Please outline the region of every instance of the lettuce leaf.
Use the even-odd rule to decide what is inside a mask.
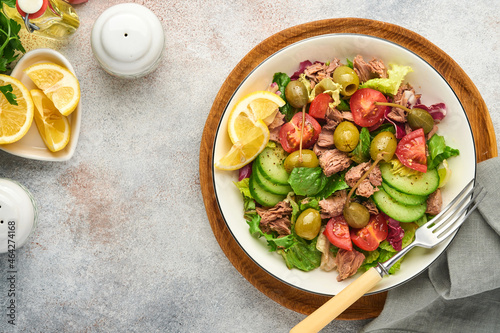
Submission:
[[[261,217],[255,213],[248,215],[247,223],[249,226],[249,231],[252,236],[257,238],[264,237],[268,243],[269,251],[272,252],[276,251],[280,248],[288,248],[292,246],[296,241],[295,237],[291,234],[283,237],[278,237],[273,234],[267,234],[261,231],[260,227],[260,223]]]
[[[351,159],[355,162],[359,164],[370,160],[370,146],[371,140],[369,131],[365,126],[360,130],[359,142],[355,149],[350,153]]]
[[[388,78],[377,78],[371,79],[360,85],[360,88],[371,88],[379,91],[385,94],[388,94],[393,96],[396,95],[399,88],[404,78],[408,73],[413,72],[412,68],[408,66],[402,66],[395,64],[390,64],[391,68],[387,70]]]
[[[427,143],[429,154],[427,164],[428,169],[433,169],[437,167],[444,160],[454,156],[456,156],[460,153],[458,149],[454,149],[446,145],[444,137],[434,134],[431,138]]]
[[[273,78],[273,82],[275,82],[278,86],[278,88],[280,92],[280,97],[286,102],[285,105],[279,108],[280,112],[285,115],[285,119],[289,122],[295,113],[296,113],[294,108],[290,105],[286,99],[285,93],[285,89],[288,84],[291,80],[289,76],[286,73],[278,72],[274,74]]]
[[[303,83],[307,90],[309,95],[309,103],[313,101],[316,96],[323,93],[327,93],[332,97],[333,101],[329,105],[332,109],[341,103],[340,94],[341,88],[341,84],[335,83],[332,79],[328,78],[323,79],[317,84],[312,89],[309,80],[305,76],[305,74],[301,74],[298,80]]]
[[[349,188],[345,181],[343,174],[335,174],[329,177],[325,175],[320,167],[311,168],[303,167],[294,168],[290,176],[288,181],[294,192],[298,195],[309,197],[314,197],[320,199],[320,200],[329,196],[338,190]]]
[[[245,178],[238,182],[233,182],[242,194],[243,195],[244,203],[244,211],[246,212],[255,210],[255,201],[252,196],[250,192],[249,185],[249,178]]]
[[[290,176],[288,181],[293,190],[297,195],[308,196],[313,196],[320,192],[326,185],[328,181],[328,177],[325,176],[321,167],[310,168],[304,167],[300,167],[298,168],[294,168]]]
[[[314,196],[316,197],[320,200],[328,197],[338,190],[341,190],[349,188],[349,187],[345,181],[345,173],[341,174],[335,174],[329,177],[327,183],[323,189],[318,193]]]
[[[317,236],[316,238],[309,242],[306,241],[298,237],[295,243],[291,246],[286,249],[279,249],[277,252],[282,255],[288,268],[290,269],[295,268],[299,269],[303,271],[309,271],[314,269],[320,266],[321,260],[321,252],[316,249]]]
[[[320,210],[319,201],[317,198],[313,198],[309,197],[304,199],[299,203],[300,210],[303,211],[309,208]]]

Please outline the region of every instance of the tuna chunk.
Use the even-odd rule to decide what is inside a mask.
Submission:
[[[329,177],[330,176],[346,169],[350,166],[351,160],[348,155],[348,154],[341,151],[337,149],[331,149],[333,150],[328,150],[322,153],[319,157],[319,163],[325,175]]]
[[[333,135],[334,131],[328,130],[323,128],[320,133],[316,144],[320,147],[323,148],[334,148],[334,144]]]
[[[388,118],[392,120],[397,122],[404,123],[407,121],[407,115],[406,111],[400,108],[393,107],[389,113],[387,115]]]
[[[355,274],[363,262],[365,258],[363,254],[355,250],[349,251],[340,248],[336,256],[335,261],[337,265],[338,274],[337,279],[339,282]]]
[[[347,196],[346,190],[342,190],[336,192],[331,196],[326,199],[320,200],[319,203],[320,209],[321,207],[320,214],[322,219],[329,219],[337,216],[342,214],[344,206],[346,202]]]
[[[421,96],[420,94],[416,94],[413,88],[410,84],[404,84],[399,87],[398,91],[394,97],[394,103],[410,108],[416,104],[418,104]]]
[[[376,77],[383,78],[387,78],[387,71],[386,67],[383,62],[384,61],[374,58],[371,59],[373,60],[370,60],[369,64],[372,70],[372,73],[375,74]]]
[[[378,191],[377,185],[379,187],[382,183],[382,179],[380,170],[378,164],[370,173],[367,178],[362,181],[356,190],[356,194],[365,197],[370,197],[374,192]],[[371,162],[366,162],[358,165],[352,168],[346,173],[345,178],[346,183],[351,187],[354,187],[358,181],[368,170],[371,166]]]
[[[441,190],[438,188],[436,191],[429,195],[428,199],[427,200],[427,208],[426,213],[430,214],[431,215],[435,215],[439,214],[442,208],[442,199]]]
[[[280,138],[279,135],[281,127],[276,127],[278,128],[269,129],[270,137],[270,139],[271,141],[280,142]]]
[[[284,201],[281,201],[273,207],[268,209],[260,208],[261,207],[256,208],[257,214],[261,217],[260,226],[261,230],[265,233],[270,233],[268,232],[274,231],[281,235],[286,235],[290,234],[290,222],[289,217],[292,213],[292,209],[289,203]]]
[[[339,66],[341,65],[339,59],[336,58],[327,65],[323,63],[315,63],[307,67],[304,71],[305,77],[311,81],[311,88],[325,78],[332,78],[333,71]]]
[[[316,155],[318,158],[326,151],[328,151],[328,148],[325,148],[321,147],[316,143],[313,147],[313,151]]]
[[[285,115],[278,111],[275,116],[272,122],[271,123],[268,127],[270,129],[278,128],[282,126],[285,122],[284,117],[285,119]]]
[[[359,78],[360,82],[364,82],[370,79],[375,78],[387,78],[387,73],[386,68],[382,61],[374,58],[368,63],[364,61],[362,55],[357,55],[353,60],[353,64],[354,70],[357,74]]]
[[[346,112],[342,112],[342,115],[343,119],[349,121],[354,122],[354,121],[353,117],[352,112],[344,111]]]
[[[260,225],[259,225],[262,232],[269,234],[273,231],[277,232],[279,236],[285,236],[291,234],[291,222],[289,218],[287,217],[283,217],[285,218],[279,218],[275,220],[269,222],[265,224],[263,224],[261,219]]]
[[[370,214],[375,215],[379,214],[379,210],[378,209],[374,202],[370,199],[368,200],[367,200],[362,203],[368,210]]]
[[[332,108],[328,107],[325,115],[327,119],[335,121],[337,124],[344,120],[344,118],[341,112],[335,108]]]
[[[281,127],[285,122],[285,120],[284,122],[285,115],[278,111],[275,116],[273,122],[269,124],[268,128],[270,132],[270,140],[272,141],[279,142],[279,134]]]

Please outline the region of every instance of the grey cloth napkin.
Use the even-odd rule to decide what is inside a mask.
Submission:
[[[389,291],[384,308],[380,316],[363,328],[362,332],[491,332],[500,332],[500,162],[500,158],[496,157],[478,164],[477,175],[477,182],[487,190],[488,194],[460,229],[447,251],[436,260],[426,271],[404,285]]]

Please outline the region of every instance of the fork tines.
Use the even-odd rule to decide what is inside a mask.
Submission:
[[[443,240],[458,229],[465,219],[475,210],[477,206],[483,199],[487,193],[481,185],[470,186],[474,184],[474,180],[472,180],[443,211],[439,214],[426,225],[425,225],[438,239]]]

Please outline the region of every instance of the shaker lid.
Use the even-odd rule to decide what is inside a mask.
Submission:
[[[160,60],[164,47],[164,33],[160,21],[154,13],[144,6],[132,3],[126,3],[113,6],[104,11],[95,22],[92,29],[91,42],[93,52],[95,57],[106,71],[117,76],[133,78],[145,75],[153,70]]]
[[[16,0],[16,7],[21,16],[25,17],[27,13],[29,19],[34,19],[40,17],[46,11],[48,4],[48,0]]]

